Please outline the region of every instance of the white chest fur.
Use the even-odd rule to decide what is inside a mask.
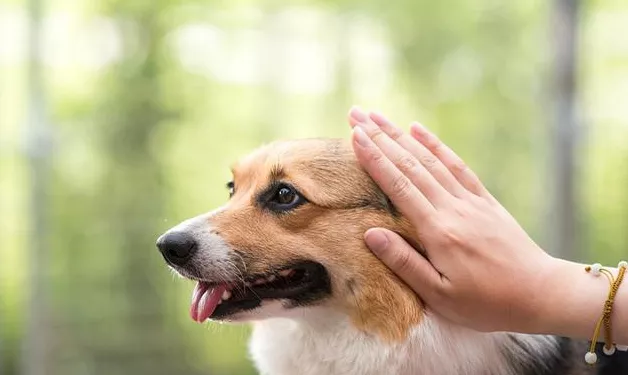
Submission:
[[[342,375],[412,375],[427,374],[450,375],[460,374],[475,375],[507,375],[514,374],[510,363],[513,359],[526,360],[523,356],[550,356],[557,346],[554,338],[541,336],[518,336],[527,350],[514,350],[509,357],[502,354],[506,345],[512,344],[512,340],[502,333],[486,334],[470,332],[447,324],[439,319],[427,316],[418,327],[413,329],[407,341],[396,344],[384,343],[377,337],[366,334],[355,329],[346,318],[331,314],[319,314],[301,319],[277,318],[256,322],[250,344],[251,355],[261,375]]]

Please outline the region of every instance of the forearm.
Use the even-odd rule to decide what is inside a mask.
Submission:
[[[539,333],[545,333],[590,340],[597,322],[603,312],[603,307],[608,295],[610,288],[607,278],[603,275],[597,277],[584,271],[586,265],[562,260],[557,260],[547,281],[544,290],[539,291],[544,297],[538,301],[539,313],[535,330]],[[611,317],[613,340],[619,345],[628,345],[628,278],[625,278],[616,294]],[[618,272],[617,268],[606,267],[616,276]],[[597,341],[605,341],[602,333]]]

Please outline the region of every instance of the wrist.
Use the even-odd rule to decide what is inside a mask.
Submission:
[[[556,298],[554,291],[560,290],[565,287],[561,285],[561,274],[565,274],[564,262],[544,252],[538,257],[528,260],[526,270],[518,283],[524,283],[525,287],[521,285],[510,290],[519,291],[510,296],[513,307],[510,314],[509,326],[506,330],[528,334],[551,334],[548,329],[554,325],[553,321],[560,310],[557,305]]]
[[[605,277],[595,277],[585,271],[586,265],[559,259],[552,258],[552,264],[548,272],[543,290],[539,291],[540,296],[534,333],[550,334],[586,340],[590,338],[596,323],[600,316],[609,290],[609,283]],[[615,312],[621,309],[615,308]]]

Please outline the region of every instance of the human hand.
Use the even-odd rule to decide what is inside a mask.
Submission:
[[[477,330],[535,332],[543,330],[541,320],[547,311],[546,284],[554,280],[559,268],[557,261],[539,247],[500,203],[490,194],[477,177],[456,154],[435,136],[419,124],[412,124],[410,134],[405,133],[381,115],[372,113],[368,115],[354,107],[348,116],[353,129],[354,150],[360,163],[414,227],[425,250],[424,257],[397,234],[382,228],[373,228],[366,232],[365,240],[370,249],[418,294],[432,311],[454,322]]]

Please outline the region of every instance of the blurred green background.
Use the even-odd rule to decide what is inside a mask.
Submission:
[[[418,119],[438,134],[466,160],[490,189],[542,245],[555,254],[582,261],[593,259],[613,264],[628,253],[628,1],[554,1],[301,0],[293,1],[253,0],[29,0],[1,0],[0,17],[0,375],[254,374],[246,352],[247,327],[193,323],[187,316],[191,282],[173,279],[153,245],[158,234],[181,220],[216,207],[226,201],[230,162],[262,143],[279,138],[349,135],[345,116],[351,104],[382,111],[402,125]]]

